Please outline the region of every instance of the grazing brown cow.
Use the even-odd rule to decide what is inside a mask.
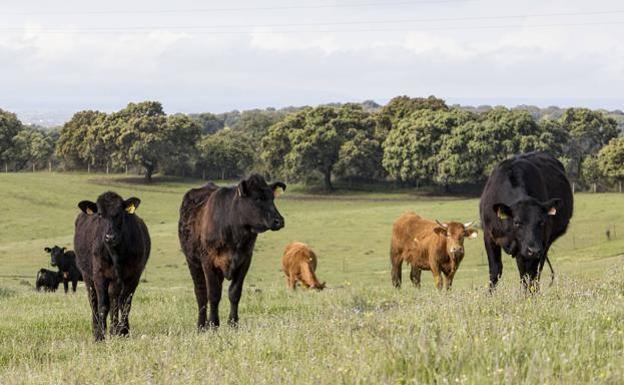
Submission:
[[[442,273],[445,278],[446,289],[450,289],[455,274],[464,256],[463,242],[465,237],[476,238],[478,230],[471,228],[472,222],[464,224],[457,222],[442,223],[423,218],[412,212],[407,212],[400,216],[394,223],[390,254],[392,267],[392,281],[394,286],[399,288],[401,284],[401,273],[403,260],[411,265],[410,279],[416,286],[420,286],[421,270],[431,270],[435,280],[435,284],[438,289],[442,288]]]
[[[219,187],[212,182],[200,188],[190,190],[185,194],[180,210],[179,229],[179,238],[195,287],[195,293],[198,305],[198,329],[203,330],[207,326],[216,327],[220,325],[218,310],[224,279],[232,280],[228,290],[230,305],[229,324],[235,326],[238,322],[238,306],[242,291],[244,279],[250,266],[254,247],[258,234],[269,230],[276,231],[284,227],[284,219],[275,207],[274,196],[280,188],[285,190],[286,186],[283,182],[275,182],[269,185],[261,175],[253,175],[232,187]],[[208,302],[210,306],[209,320],[206,317]]]
[[[299,242],[292,242],[286,246],[282,259],[282,266],[286,279],[288,287],[295,290],[298,280],[304,287],[321,290],[325,287],[325,282],[320,283],[315,274],[317,263],[317,258],[314,252],[306,244]]]

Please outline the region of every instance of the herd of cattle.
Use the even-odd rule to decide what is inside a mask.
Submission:
[[[230,306],[228,324],[235,326],[239,322],[238,309],[244,280],[250,266],[253,250],[258,234],[282,229],[286,223],[274,204],[274,197],[287,187],[283,182],[267,183],[261,175],[252,175],[231,187],[220,187],[212,183],[187,191],[181,204],[178,235],[192,278],[198,309],[197,327],[201,330],[220,325],[218,309],[224,280],[230,280],[228,295]],[[81,201],[78,205],[81,211],[76,219],[74,241],[75,253],[56,246],[44,249],[51,254],[52,264],[58,266],[59,272],[41,269],[37,275],[37,288],[56,289],[62,280],[66,293],[71,280],[74,292],[78,280],[84,280],[92,313],[92,330],[96,341],[105,338],[109,313],[111,335],[127,335],[129,331],[129,316],[133,296],[150,253],[151,243],[147,226],[135,212],[141,201],[134,197],[125,200],[113,191],[98,196],[97,202]],[[485,247],[488,257],[491,290],[495,287],[502,274],[501,249],[515,258],[522,282],[527,289],[536,289],[544,265],[548,260],[548,251],[553,242],[565,232],[573,211],[573,195],[562,164],[548,153],[539,152],[520,155],[502,162],[492,171],[482,194],[479,209]],[[401,266],[404,261],[411,266],[410,279],[418,287],[422,270],[432,271],[437,288],[449,287],[464,256],[464,238],[477,238],[478,231],[471,223],[430,221],[410,211],[399,217],[393,225],[390,253],[392,283],[396,288],[401,286]],[[283,254],[282,265],[288,287],[294,289],[299,281],[305,287],[321,290],[326,286],[315,275],[317,260],[315,253],[304,243],[294,242],[287,246]]]

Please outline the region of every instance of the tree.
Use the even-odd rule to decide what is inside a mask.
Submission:
[[[170,144],[165,114],[160,102],[146,101],[139,103],[129,103],[127,107],[111,115],[108,120],[116,135],[116,147],[113,158],[118,166],[126,165],[130,163],[138,163],[144,168],[146,181],[150,182],[153,174],[162,159],[166,159],[170,154],[173,148]]]
[[[186,115],[177,114],[168,116],[166,120],[166,134],[169,145],[169,151],[162,155],[166,165],[165,170],[172,173],[185,175],[187,171],[190,171],[192,167],[191,162],[198,157],[198,153],[197,144],[201,138],[201,129],[199,124]]]
[[[586,157],[583,161],[581,169],[582,173],[582,177],[583,181],[590,185],[592,189],[592,192],[596,193],[597,189],[596,185],[599,180],[602,179],[602,175],[597,158],[594,154]]]
[[[612,139],[609,143],[600,150],[598,157],[598,165],[601,171],[604,175],[617,181],[619,186],[619,192],[622,193],[622,183],[624,180],[624,138],[621,137]]]
[[[288,177],[292,180],[308,180],[318,174],[322,176],[324,186],[326,190],[333,190],[332,177],[334,169],[340,158],[341,148],[350,140],[361,142],[361,135],[369,139],[373,139],[375,123],[369,114],[363,111],[360,105],[346,104],[340,107],[321,106],[314,108],[307,108],[289,115],[283,120],[272,126],[262,141],[262,159],[272,172]],[[352,152],[352,167],[361,160],[360,156]],[[353,145],[346,145],[343,154],[350,151],[347,148]]]
[[[256,151],[253,146],[253,142],[246,134],[227,128],[214,134],[205,136],[202,140],[199,146],[199,160],[197,165],[198,169],[202,170],[202,174],[207,177],[224,179],[228,178],[239,177],[246,173],[254,163]]]
[[[404,182],[423,182],[432,180],[437,169],[439,152],[442,144],[442,136],[451,134],[453,128],[474,118],[474,114],[459,109],[445,110],[426,110],[422,109],[415,112],[406,118],[399,121],[398,125],[391,130],[383,145],[384,151],[382,165],[390,176]]]
[[[250,137],[255,140],[261,140],[271,126],[282,118],[283,114],[273,109],[269,109],[263,110],[255,109],[251,110],[243,111],[234,124],[230,126],[232,129],[246,133]]]
[[[211,113],[202,113],[198,114],[192,114],[188,116],[199,124],[202,134],[211,134],[216,132],[224,128],[225,122],[225,118]]]
[[[11,161],[14,144],[14,138],[23,128],[22,124],[15,114],[0,109],[0,160],[6,167]]]
[[[65,161],[65,164],[71,168],[78,167],[82,167],[96,163],[103,164],[99,156],[108,156],[110,155],[101,149],[101,144],[105,141],[101,136],[102,127],[107,117],[107,114],[97,111],[88,110],[75,113],[69,121],[65,123],[61,129],[56,148],[56,154]],[[107,137],[106,141],[110,143],[113,139]],[[96,154],[91,152],[96,150]]]
[[[598,111],[594,111],[584,108],[571,108],[566,110],[560,118],[560,122],[563,128],[567,130],[570,136],[569,146],[566,150],[571,162],[568,172],[575,180],[581,178],[582,164],[585,157],[595,154],[613,138],[617,137],[618,133],[617,124],[615,120],[607,117],[602,113]]]

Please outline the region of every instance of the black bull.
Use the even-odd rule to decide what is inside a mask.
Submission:
[[[491,288],[495,286],[502,274],[501,248],[516,259],[520,276],[525,285],[533,284],[538,281],[545,262],[548,262],[548,251],[553,242],[566,232],[573,210],[573,195],[563,165],[555,158],[547,153],[537,152],[517,156],[502,162],[492,171],[482,194],[480,204],[480,213],[484,235],[484,241],[488,259]]]

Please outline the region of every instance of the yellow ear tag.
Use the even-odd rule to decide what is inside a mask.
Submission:
[[[500,219],[507,219],[508,217],[508,215],[504,212],[501,210],[499,210],[497,214]]]
[[[92,211],[89,207],[88,209],[87,207],[86,212],[89,216],[90,215],[94,214],[93,209]]]
[[[276,197],[276,198],[280,196],[284,193],[284,191],[281,187],[277,187],[274,191],[274,197]]]
[[[133,204],[129,205],[126,209],[126,211],[130,214],[134,214],[136,209],[137,208],[133,205],[135,204]]]

